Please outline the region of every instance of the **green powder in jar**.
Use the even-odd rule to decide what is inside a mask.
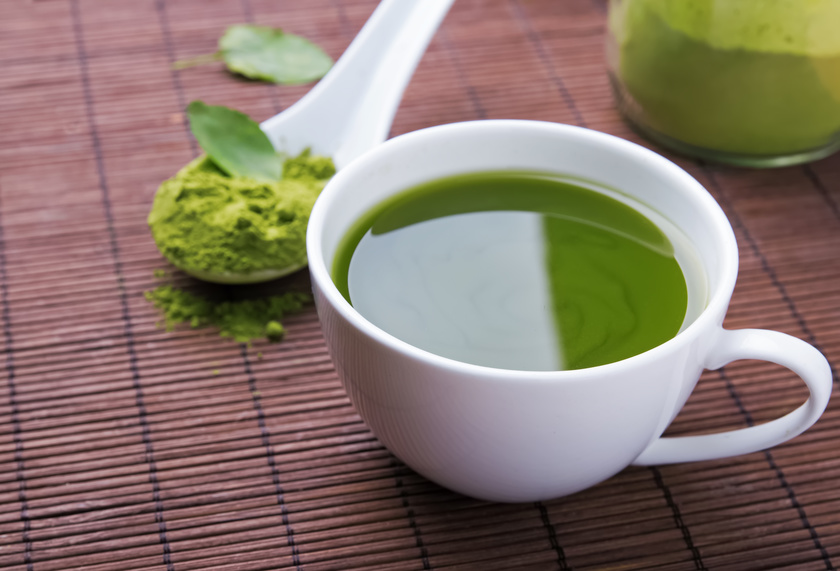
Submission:
[[[695,147],[745,155],[767,156],[791,154],[817,149],[840,140],[840,0],[612,0],[609,25],[616,43],[611,54],[613,68],[630,102],[630,113],[638,122],[667,137]]]
[[[332,160],[305,152],[299,156],[286,160],[283,167],[283,178],[275,182],[264,182],[245,177],[231,177],[220,171],[209,158],[203,156],[192,161],[158,188],[148,220],[154,240],[161,253],[175,265],[189,271],[245,274],[256,271],[304,266],[306,262],[305,234],[310,212],[318,195],[335,172]]]

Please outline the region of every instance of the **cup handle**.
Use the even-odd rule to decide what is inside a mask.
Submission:
[[[810,392],[810,396],[804,404],[782,417],[760,425],[725,432],[695,436],[657,438],[634,460],[633,465],[652,465],[709,460],[751,453],[769,448],[794,438],[815,423],[827,406],[832,388],[832,373],[826,358],[811,345],[797,338],[778,332],[758,329],[722,330],[710,353],[706,365],[707,369],[717,369],[730,362],[741,359],[753,359],[769,361],[790,369],[804,381]]]

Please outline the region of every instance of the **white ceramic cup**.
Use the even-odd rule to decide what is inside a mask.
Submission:
[[[579,491],[610,477],[631,464],[646,465],[714,459],[758,451],[787,441],[810,427],[826,408],[833,383],[826,359],[809,344],[783,333],[763,330],[724,330],[722,324],[736,280],[739,256],[732,228],[716,201],[693,177],[668,160],[636,144],[603,133],[561,124],[504,120],[468,122],[429,128],[392,139],[342,169],[326,187],[314,207],[308,226],[307,251],[318,313],[333,362],[357,411],[384,445],[415,471],[447,488],[481,499],[511,502],[545,500]],[[420,183],[460,173],[505,169],[551,172],[586,179],[629,194],[675,223],[689,238],[700,257],[708,282],[708,303],[698,317],[671,340],[641,354],[603,366],[569,371],[518,371],[495,369],[451,360],[411,346],[371,324],[344,299],[329,275],[338,244],[354,221],[384,199]],[[766,424],[709,435],[661,438],[687,399],[704,369],[716,369],[736,359],[762,359],[787,367],[803,379],[811,395],[798,409]]]

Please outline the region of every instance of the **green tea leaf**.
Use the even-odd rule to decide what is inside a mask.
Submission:
[[[279,29],[250,25],[234,25],[229,27],[219,42],[220,51],[229,70],[249,78],[281,84],[299,84],[311,82],[323,77],[332,66],[332,59],[319,47],[303,37],[283,32]]]
[[[192,132],[201,147],[215,164],[228,175],[249,177],[266,181],[275,181],[281,178],[283,161],[264,132],[260,129],[259,125],[243,113],[221,106],[210,106],[200,101],[193,101],[188,105],[187,112]]]

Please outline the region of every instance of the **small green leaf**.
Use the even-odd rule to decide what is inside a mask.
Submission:
[[[243,176],[265,181],[275,181],[281,179],[283,159],[276,153],[271,142],[256,122],[243,113],[221,106],[210,106],[200,101],[193,101],[188,105],[187,112],[192,132],[203,150],[220,169],[230,176]]]
[[[279,29],[250,25],[233,25],[228,28],[219,42],[220,52],[229,70],[249,78],[281,84],[299,84],[311,82],[323,77],[332,66],[332,59],[317,45],[302,37],[286,33]]]

